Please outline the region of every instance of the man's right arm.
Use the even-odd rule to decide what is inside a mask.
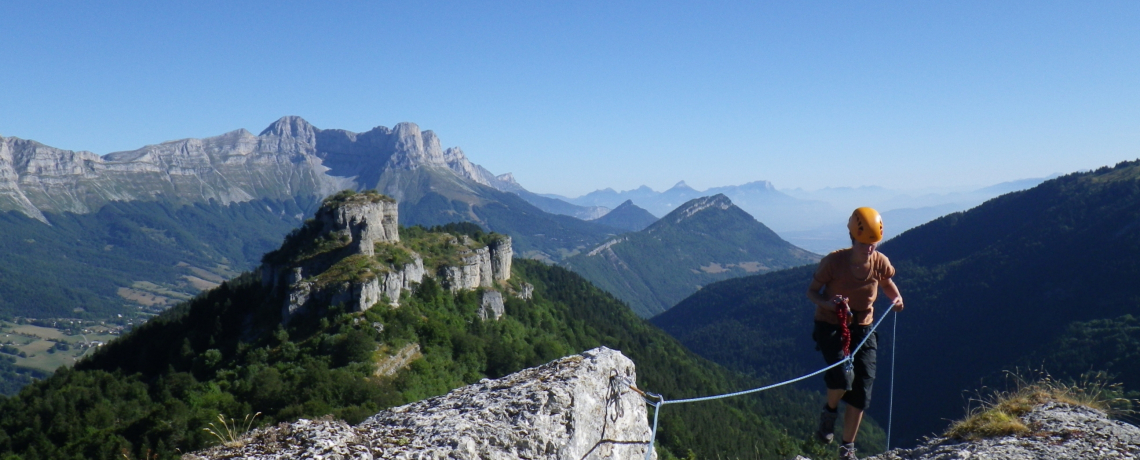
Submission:
[[[821,292],[825,284],[813,278],[807,292],[807,297],[816,305],[826,310],[831,311],[835,311],[835,304],[825,297]]]

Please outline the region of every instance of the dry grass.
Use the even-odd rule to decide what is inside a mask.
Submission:
[[[240,447],[244,444],[240,438],[249,431],[255,419],[262,414],[258,412],[251,417],[248,413],[243,420],[244,427],[237,423],[232,419],[227,423],[223,415],[219,414],[217,419],[223,424],[220,428],[213,423],[209,423],[211,428],[204,428],[202,429],[219,439],[225,447],[234,448]]]
[[[1020,420],[1036,406],[1048,402],[1058,402],[1089,407],[1114,415],[1130,412],[1131,401],[1121,397],[1122,391],[1119,384],[1110,384],[1103,373],[1084,374],[1076,383],[1056,380],[1041,370],[1030,379],[1018,372],[1007,372],[1007,376],[1012,382],[1013,389],[1006,391],[995,391],[988,396],[975,398],[970,402],[978,404],[971,408],[964,419],[954,422],[944,435],[948,437],[970,440],[1003,436],[1028,434],[1031,429]]]

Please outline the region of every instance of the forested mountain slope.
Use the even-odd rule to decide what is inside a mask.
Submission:
[[[478,275],[486,249],[495,244],[502,255],[504,236],[488,235],[469,223],[435,228],[407,227],[399,229],[397,241],[389,231],[396,207],[379,195],[342,193],[326,201],[317,218],[290,234],[282,248],[268,256],[260,277],[247,273],[174,308],[107,345],[75,366],[24,388],[16,397],[0,398],[0,457],[15,455],[27,459],[70,459],[173,458],[216,441],[202,430],[220,414],[240,420],[246,414],[260,413],[254,425],[329,415],[356,422],[384,408],[430,397],[486,377],[496,377],[602,344],[621,351],[638,363],[638,386],[675,398],[731,391],[757,384],[693,354],[668,335],[636,316],[620,302],[569,271],[530,260],[515,259],[507,275],[493,252],[494,278]],[[783,388],[751,398],[670,407],[662,415],[658,440],[663,458],[693,454],[701,458],[782,458],[820,448],[807,440],[813,424],[818,394]],[[414,270],[421,278],[395,297],[383,296],[372,306],[356,303],[356,299],[374,298],[357,288],[377,279],[409,280]],[[870,448],[881,447],[881,435],[868,437]],[[477,280],[473,289],[455,283]],[[486,300],[500,298],[499,311]],[[357,207],[342,213],[343,202]],[[385,209],[371,212],[368,202]],[[383,231],[373,219],[383,217]],[[360,235],[384,236],[375,241]]]
[[[911,230],[885,243],[880,250],[893,261],[908,310],[899,315],[895,418],[908,421],[894,426],[904,441],[941,429],[943,419],[956,417],[965,405],[964,392],[978,387],[978,381],[1024,359],[1057,339],[1071,323],[1115,318],[1140,311],[1140,293],[1134,288],[1140,269],[1140,162],[1126,162],[1091,172],[1069,174],[1024,191],[1003,195],[966,212],[951,214]],[[699,354],[736,369],[777,378],[817,368],[821,364],[810,338],[812,306],[803,294],[811,279],[812,267],[800,268],[709,285],[653,321]],[[1133,358],[1114,347],[1090,347],[1084,363],[1096,369],[1140,368]],[[870,413],[882,417],[886,408],[877,404]]]
[[[109,319],[121,313],[129,319],[139,313],[153,314],[256,265],[261,255],[277,246],[283,236],[300,223],[304,215],[312,212],[320,200],[299,198],[286,200],[260,199],[238,203],[223,204],[216,202],[182,204],[154,201],[112,202],[91,213],[42,213],[49,225],[14,211],[0,212],[0,310],[4,315],[38,318],[84,318]]]

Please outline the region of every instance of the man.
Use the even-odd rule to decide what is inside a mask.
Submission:
[[[863,207],[855,210],[848,221],[852,248],[834,251],[822,259],[807,292],[808,298],[816,305],[813,338],[828,365],[844,360],[840,316],[845,317],[850,334],[850,348],[852,352],[866,336],[874,322],[874,309],[872,305],[881,287],[896,312],[903,311],[903,299],[892,278],[896,272],[887,257],[876,250],[883,236],[881,215],[872,208]],[[854,368],[851,373],[842,365],[831,369],[823,375],[827,388],[827,400],[816,435],[821,442],[829,443],[833,440],[839,401],[847,403],[842,440],[839,450],[841,460],[856,460],[854,444],[863,415],[869,404],[875,375],[877,340],[877,333],[871,336],[853,358]]]

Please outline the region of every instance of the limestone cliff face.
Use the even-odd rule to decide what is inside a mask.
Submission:
[[[511,268],[511,263],[513,258],[512,239],[508,236],[504,236],[496,240],[489,245],[491,260],[491,265],[492,279],[495,281],[504,281],[510,278]]]
[[[481,319],[485,320],[489,319],[498,320],[504,315],[505,311],[502,294],[494,290],[488,290],[483,293],[480,308],[478,312]]]
[[[376,243],[398,242],[398,207],[396,201],[387,198],[374,200],[363,198],[358,198],[366,195],[357,195],[338,206],[327,206],[320,208],[315,218],[322,223],[325,234],[337,234],[351,240],[356,252],[370,256],[374,254],[374,247]]]
[[[315,256],[281,258],[266,256],[269,260],[261,266],[262,284],[283,296],[282,321],[287,322],[311,304],[327,305],[342,304],[350,311],[362,311],[385,299],[390,306],[397,306],[402,293],[422,282],[425,276],[435,277],[451,291],[488,289],[483,301],[484,319],[499,319],[505,312],[501,294],[493,289],[509,279],[513,252],[509,236],[495,235],[485,247],[465,236],[452,237],[449,245],[459,256],[459,264],[427,268],[421,255],[398,247],[398,207],[396,201],[374,192],[359,193],[342,192],[326,200],[307,227],[316,242],[295,242],[298,247],[291,250],[303,252],[314,244],[325,244],[335,247]],[[375,256],[378,249],[406,251],[409,260],[398,263],[381,260]],[[532,289],[528,284],[521,295],[529,296]]]
[[[218,447],[183,456],[183,460],[238,458],[255,459],[287,459],[298,458],[515,460],[520,459],[550,460],[643,459],[648,449],[650,433],[645,402],[626,385],[636,379],[634,363],[617,351],[602,347],[500,378],[460,388],[445,395],[383,411],[355,426],[333,420],[301,420],[254,431],[240,440],[240,447]]]
[[[110,201],[159,200],[188,203],[214,200],[224,204],[262,198],[284,199],[299,196],[325,196],[346,188],[362,189],[375,188],[381,173],[429,167],[487,186],[495,176],[470,162],[458,148],[442,150],[438,136],[411,123],[399,123],[392,129],[378,127],[364,133],[318,129],[301,118],[292,116],[279,119],[256,136],[243,129],[208,138],[170,141],[130,151],[111,153],[101,157],[91,152],[56,149],[33,141],[0,136],[0,211],[16,210],[43,221],[43,212],[91,213]]]
[[[247,201],[259,197],[282,198],[305,195],[326,195],[351,185],[351,181],[327,175],[318,158],[312,155],[313,146],[304,139],[274,134],[254,136],[244,129],[205,139],[188,139],[147,146],[134,151],[114,153],[101,157],[89,152],[67,151],[13,138],[0,138],[0,166],[8,180],[4,188],[11,190],[14,186],[38,211],[88,213],[108,202],[165,199],[177,202],[200,202],[214,200],[223,203]]]
[[[466,251],[461,264],[454,266],[443,267],[440,271],[443,284],[452,291],[469,290],[484,287],[493,287],[496,281],[504,281],[510,278],[510,270],[513,253],[510,237],[504,236],[487,246]]]

